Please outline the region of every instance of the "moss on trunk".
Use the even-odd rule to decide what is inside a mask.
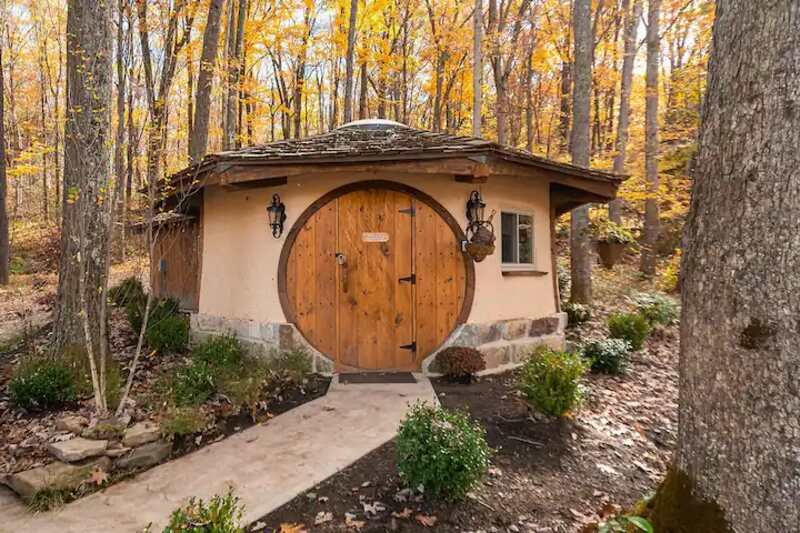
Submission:
[[[657,533],[694,533],[702,531],[704,533],[731,533],[732,531],[725,518],[724,513],[717,503],[703,500],[696,496],[694,492],[694,484],[688,475],[674,465],[669,468],[665,477],[652,500],[649,518]]]

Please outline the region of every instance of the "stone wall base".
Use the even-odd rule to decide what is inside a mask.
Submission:
[[[421,367],[424,374],[434,376],[439,375],[434,361],[438,351],[450,346],[466,346],[476,348],[483,353],[487,368],[479,374],[497,373],[519,366],[536,347],[545,345],[554,349],[563,349],[565,340],[564,331],[567,321],[565,313],[557,313],[547,317],[536,319],[515,319],[484,323],[470,323],[459,326],[442,346],[423,361]],[[292,323],[259,323],[253,320],[229,318],[196,313],[191,316],[191,335],[193,343],[210,335],[234,334],[253,356],[270,358],[280,351],[302,349],[308,352],[312,359],[314,372],[330,376],[335,370],[335,362],[315,349],[302,335]]]
[[[326,375],[331,375],[334,370],[334,362],[313,347],[301,334],[293,324],[287,323],[259,323],[253,320],[229,318],[196,313],[191,315],[191,338],[194,343],[211,335],[232,334],[236,336],[247,350],[250,355],[269,359],[279,352],[297,349],[302,349],[309,353],[312,359],[312,368],[315,373]]]
[[[425,359],[422,364],[422,370],[426,375],[435,376],[440,375],[436,367],[436,356],[442,349],[453,346],[465,346],[478,349],[483,355],[486,363],[486,369],[478,374],[483,375],[502,372],[520,366],[536,347],[545,346],[559,350],[563,349],[565,344],[564,332],[567,322],[566,313],[556,313],[549,316],[537,319],[529,319],[525,318],[483,323],[470,323],[461,325],[438,350]]]

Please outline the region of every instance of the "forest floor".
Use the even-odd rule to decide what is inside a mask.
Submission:
[[[533,415],[515,390],[515,372],[483,377],[473,385],[459,385],[438,381],[433,384],[444,407],[465,409],[486,428],[488,444],[495,450],[488,476],[462,503],[437,502],[407,490],[397,476],[394,441],[389,443],[255,523],[253,531],[423,531],[432,528],[439,531],[575,532],[629,508],[652,492],[663,475],[676,441],[677,415],[677,371],[678,337],[677,326],[655,329],[643,350],[634,354],[627,374],[620,376],[589,374],[585,382],[586,392],[582,406],[569,417],[558,420]],[[610,313],[632,307],[625,296],[653,288],[642,281],[631,267],[620,266],[614,271],[595,271],[596,304],[590,322],[568,330],[568,340],[575,344],[605,336],[605,319]]]

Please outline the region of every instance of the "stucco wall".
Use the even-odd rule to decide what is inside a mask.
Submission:
[[[230,192],[219,187],[209,187],[204,196],[204,237],[199,312],[204,314],[251,320],[261,323],[286,321],[277,293],[278,259],[288,231],[301,213],[315,200],[330,190],[354,181],[378,179],[401,182],[421,190],[439,201],[464,228],[466,221],[464,211],[469,192],[477,186],[455,182],[452,176],[395,177],[390,175],[356,174],[291,177],[287,186]],[[516,318],[540,318],[556,311],[551,273],[548,184],[544,182],[498,177],[493,177],[480,187],[489,212],[498,210],[494,220],[498,236],[497,251],[476,266],[476,288],[474,301],[468,322],[477,323]],[[534,277],[502,277],[499,231],[501,209],[513,209],[532,212],[534,216],[535,267],[551,275]],[[280,193],[288,218],[283,236],[279,239],[273,239],[268,226],[266,208],[274,192]]]

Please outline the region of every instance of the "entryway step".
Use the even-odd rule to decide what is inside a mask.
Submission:
[[[411,372],[364,372],[362,373],[343,373],[339,374],[339,383],[344,384],[397,384],[407,383],[412,384],[418,382]]]

